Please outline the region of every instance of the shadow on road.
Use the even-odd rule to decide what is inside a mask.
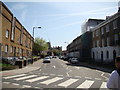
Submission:
[[[109,73],[110,73],[116,68],[114,66],[102,65],[95,63],[81,62],[77,64],[72,64],[68,62],[64,63],[69,66],[75,66],[80,67],[84,67],[92,69],[101,71]]]

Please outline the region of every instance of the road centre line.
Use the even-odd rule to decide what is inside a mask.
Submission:
[[[64,76],[62,75],[57,75],[60,76]]]
[[[49,74],[53,76],[56,74]]]
[[[12,84],[17,86],[21,84],[13,83]]]
[[[87,79],[93,79],[90,77],[84,77]]]
[[[66,73],[69,78],[71,76],[67,73]]]
[[[30,88],[32,86],[24,85],[23,84],[23,88]]]
[[[94,78],[97,80],[102,80],[99,78]]]
[[[101,76],[106,79],[108,79],[108,77],[104,76],[104,73],[102,73]]]
[[[74,76],[77,78],[81,78],[81,76]]]
[[[4,82],[2,83],[9,84],[10,84],[10,82]]]

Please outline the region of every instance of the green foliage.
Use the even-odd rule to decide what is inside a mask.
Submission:
[[[35,38],[33,46],[33,54],[36,55],[41,55],[42,50],[43,51],[47,51],[48,49],[48,45],[46,41],[42,38]]]
[[[58,56],[61,52],[57,49],[53,49],[52,51],[55,56]]]

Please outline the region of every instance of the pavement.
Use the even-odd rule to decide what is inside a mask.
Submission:
[[[27,66],[20,69],[16,69],[12,70],[2,71],[0,72],[0,76],[5,76],[12,75],[25,73],[29,72],[40,69],[41,65],[42,67],[42,61],[44,60],[40,59],[36,61],[32,64],[27,65]]]
[[[34,62],[34,63],[20,69],[9,70],[0,72],[0,76],[4,76],[13,75],[25,73],[29,72],[40,69],[42,65],[42,61],[44,60],[40,59],[39,60]],[[93,64],[90,64],[86,62],[80,62],[80,64],[77,64],[78,67],[81,66],[95,69],[103,71],[110,73],[112,72],[113,68],[106,68],[102,66],[98,66]]]

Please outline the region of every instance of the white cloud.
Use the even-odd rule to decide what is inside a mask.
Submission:
[[[27,15],[27,12],[29,11],[26,10],[22,11],[22,12],[20,17],[22,22],[24,22]]]
[[[86,15],[91,14],[89,15],[96,14],[101,14],[108,10],[110,10],[118,7],[119,6],[115,6],[113,7],[103,8],[98,10],[88,11],[78,13],[74,13],[64,14],[57,14],[45,15],[46,16],[75,16]]]
[[[13,11],[14,10],[22,10],[28,7],[27,6],[27,5],[19,3],[18,3],[12,6]]]

